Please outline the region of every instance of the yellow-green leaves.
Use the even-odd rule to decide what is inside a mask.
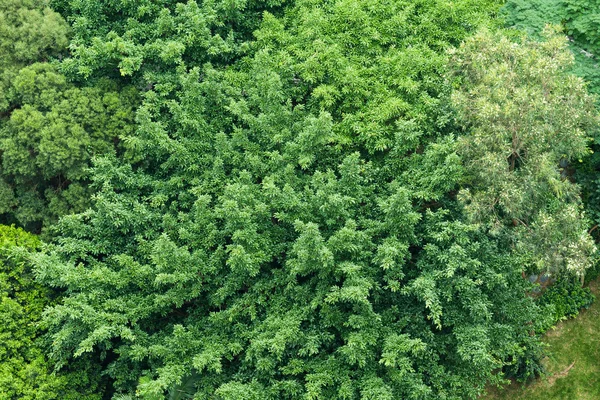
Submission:
[[[0,399],[6,400],[15,398],[49,400],[53,398],[98,400],[101,396],[93,392],[97,390],[98,376],[94,377],[90,369],[81,364],[79,371],[68,373],[63,372],[55,373],[53,364],[49,359],[42,336],[44,332],[40,325],[43,310],[46,306],[56,303],[55,297],[50,289],[41,285],[35,281],[32,269],[31,254],[37,252],[41,246],[39,239],[21,229],[0,225],[0,315],[3,321],[0,330]]]
[[[588,152],[589,137],[598,127],[598,118],[593,99],[587,92],[583,80],[567,73],[573,58],[567,47],[566,38],[548,31],[545,42],[536,42],[523,38],[516,43],[500,33],[481,31],[453,53],[453,63],[460,83],[453,95],[453,103],[458,110],[465,132],[458,142],[458,152],[462,155],[466,171],[466,188],[459,194],[472,221],[481,223],[494,234],[509,234],[518,251],[523,251],[527,260],[525,269],[557,272],[566,269],[582,275],[591,262],[591,255],[595,250],[591,238],[586,233],[586,224],[579,206],[578,187],[561,175],[560,166],[576,160]]]

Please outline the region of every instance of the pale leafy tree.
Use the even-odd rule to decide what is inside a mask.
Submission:
[[[459,141],[458,148],[466,167],[466,186],[459,195],[471,220],[481,224],[492,234],[509,237],[515,251],[522,257],[524,269],[535,272],[546,271],[553,273],[566,270],[582,276],[590,265],[595,248],[592,238],[587,233],[588,224],[583,215],[578,186],[571,181],[566,167],[573,163],[577,164],[589,151],[590,137],[595,134],[598,127],[598,116],[594,106],[594,98],[587,94],[584,82],[579,78],[565,72],[571,67],[573,56],[567,49],[566,37],[547,31],[545,41],[537,42],[522,38],[517,43],[501,35],[483,31],[471,38],[453,54],[453,62],[461,77],[452,97],[466,131]]]

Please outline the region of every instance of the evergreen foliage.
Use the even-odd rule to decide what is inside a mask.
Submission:
[[[116,0],[108,2],[101,2],[94,0],[51,0],[54,7],[71,23],[73,34],[70,44],[71,58],[65,60],[61,67],[70,76],[84,78],[95,75],[105,77],[125,76],[136,82],[143,81],[149,88],[174,85],[182,67],[201,66],[208,62],[216,64],[228,64],[247,51],[247,43],[252,37],[252,32],[258,27],[263,11],[268,10],[274,12],[279,11],[286,0],[179,1],[167,0],[144,0],[140,1]]]

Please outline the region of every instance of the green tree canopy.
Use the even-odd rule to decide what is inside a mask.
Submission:
[[[545,26],[549,24],[561,26],[569,37],[571,49],[575,57],[575,63],[571,66],[574,73],[584,78],[588,82],[590,91],[596,94],[600,94],[600,70],[599,66],[600,50],[600,3],[596,0],[508,0],[503,8],[503,15],[508,26],[523,30],[537,40],[544,40],[543,33]]]
[[[11,100],[14,91],[10,84],[19,69],[32,63],[42,61],[46,61],[53,57],[60,55],[68,45],[68,24],[59,14],[49,8],[47,1],[25,0],[3,0],[0,6],[0,113],[4,113],[11,105]]]
[[[252,32],[257,28],[264,10],[279,11],[286,0],[181,1],[165,0],[144,0],[140,1],[116,0],[109,2],[99,2],[95,0],[53,0],[51,4],[71,22],[73,33],[70,49],[74,57],[64,61],[63,69],[74,76],[86,77],[97,74],[104,76],[120,75],[130,77],[134,80],[142,78],[150,85],[167,84],[163,80],[177,74],[177,66],[199,66],[207,62],[226,64],[237,58],[247,50],[246,44],[252,37]]]
[[[0,41],[0,220],[6,223],[17,223],[33,231],[39,231],[43,223],[48,224],[56,221],[59,216],[69,213],[83,211],[88,206],[91,193],[87,185],[86,170],[93,155],[114,151],[120,136],[131,132],[133,121],[133,108],[137,100],[135,91],[129,87],[118,88],[106,80],[91,81],[85,86],[79,87],[68,81],[51,59],[66,53],[68,26],[61,16],[48,8],[47,3],[24,0],[16,1],[11,0],[0,5],[0,30],[7,33]]]
[[[50,63],[38,63],[20,70],[11,84],[16,88],[13,103],[16,107],[0,127],[0,211],[8,221],[14,221],[33,230],[38,230],[41,222],[48,225],[64,214],[83,211],[89,204],[91,192],[87,184],[87,169],[93,156],[113,151],[120,136],[132,131],[133,107],[136,101],[135,90],[126,89],[119,92],[109,83],[100,83],[93,87],[78,88],[69,83]]]
[[[537,40],[545,40],[543,33],[546,25],[551,24],[561,27],[568,36],[569,44],[575,59],[570,68],[576,75],[583,77],[586,81],[588,90],[596,95],[600,94],[600,66],[599,62],[600,52],[599,40],[600,14],[597,0],[508,0],[503,9],[503,14],[508,26],[523,30]],[[595,153],[580,163],[568,166],[572,173],[573,167],[577,169],[576,180],[582,187],[583,197],[588,217],[596,224],[600,224],[600,182],[597,175],[600,170],[600,161],[598,149],[599,140],[597,130],[588,135],[594,137],[592,148]]]
[[[478,221],[465,219],[456,194],[465,181],[475,189],[482,183],[471,179],[478,154],[459,151],[457,115],[451,102],[447,50],[490,21],[499,5],[496,1],[329,1],[304,0],[276,13],[265,12],[254,41],[242,45],[230,64],[208,52],[179,57],[175,68],[169,59],[143,57],[132,73],[149,85],[136,115],[137,131],[123,139],[131,166],[112,156],[97,158],[91,177],[96,194],[92,209],[61,219],[52,252],[36,256],[37,273],[43,282],[66,290],[65,302],[50,309],[46,317],[53,339],[52,356],[62,364],[89,353],[104,355],[104,372],[114,380],[114,391],[147,399],[162,398],[168,390],[194,376],[195,399],[460,399],[477,397],[486,382],[502,380],[496,370],[517,371],[535,361],[539,338],[531,334],[542,325],[537,304],[524,294],[530,284],[522,278],[523,260],[506,236],[491,235]],[[86,59],[115,35],[101,31],[74,39],[81,47],[71,63],[81,73],[100,71],[102,57]],[[522,63],[548,63],[548,54],[515,42],[515,54],[499,53],[499,66],[510,56]],[[585,139],[574,142],[566,135],[557,137],[557,146],[585,151]],[[206,19],[213,3],[205,3],[186,18]],[[559,89],[570,79],[558,72],[547,78]],[[544,81],[531,80],[520,85],[538,94]],[[482,101],[495,101],[491,93],[481,93]],[[114,15],[116,7],[99,11],[101,15]],[[167,30],[163,36],[183,40]],[[547,109],[531,108],[530,115]],[[469,66],[457,64],[467,74]]]

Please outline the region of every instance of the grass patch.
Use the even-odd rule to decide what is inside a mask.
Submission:
[[[546,335],[544,340],[549,346],[550,357],[544,361],[549,375],[527,385],[520,384],[515,382],[501,389],[495,388],[489,388],[487,395],[480,398],[481,400],[518,399],[534,400],[539,399],[548,400],[559,399],[596,400],[600,399],[600,279],[597,279],[589,285],[597,299],[588,310],[582,310],[576,318],[561,322],[555,329],[551,329]]]

